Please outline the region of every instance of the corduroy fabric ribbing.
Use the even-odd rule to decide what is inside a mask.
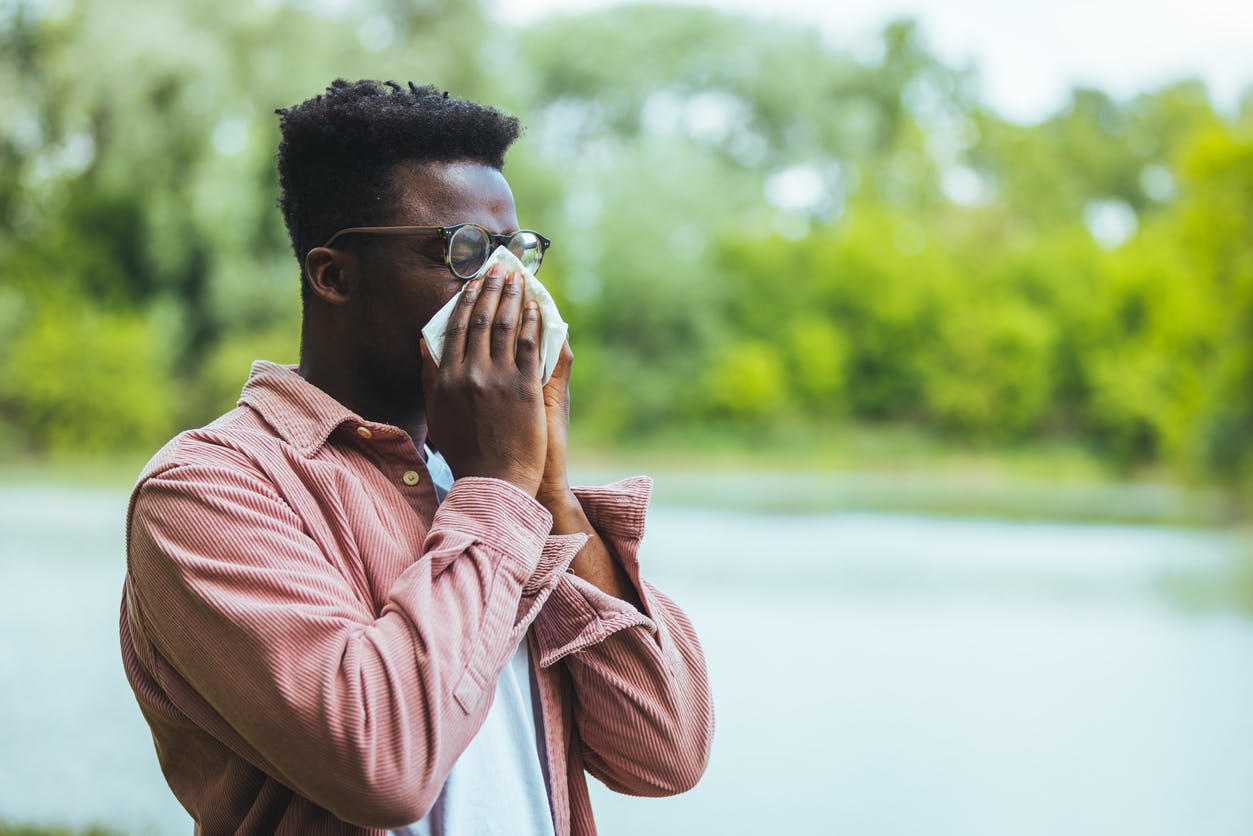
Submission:
[[[236,409],[204,428],[179,435],[148,462],[132,494],[127,525],[128,566],[120,624],[124,664],[171,788],[205,833],[374,833],[419,819],[432,804],[452,764],[483,722],[497,677],[521,637],[530,641],[540,695],[556,833],[583,836],[596,832],[583,769],[618,791],[649,796],[680,792],[694,785],[708,762],[714,719],[703,656],[690,620],[675,603],[641,577],[638,553],[652,481],[644,477],[575,492],[594,526],[626,570],[642,601],[643,613],[566,570],[586,535],[551,535],[551,515],[534,499],[500,479],[459,478],[442,504],[436,502],[428,472],[408,436],[395,427],[364,421],[286,367],[258,361]]]

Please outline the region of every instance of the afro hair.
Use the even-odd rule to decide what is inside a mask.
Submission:
[[[295,255],[302,266],[309,250],[321,244],[339,229],[349,226],[382,224],[395,200],[390,176],[397,163],[475,161],[501,170],[506,151],[520,133],[518,119],[487,106],[451,97],[435,87],[366,80],[351,82],[337,78],[324,93],[289,108],[279,108],[281,138],[277,151],[281,209]],[[307,300],[308,288],[302,277],[302,298]]]

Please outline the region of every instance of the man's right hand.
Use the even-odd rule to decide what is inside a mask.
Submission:
[[[424,395],[428,432],[455,475],[491,477],[506,480],[535,497],[545,466],[547,431],[539,355],[540,315],[534,304],[522,305],[523,280],[519,274],[510,274],[497,264],[485,277],[468,283],[448,322],[440,365],[436,367],[426,345],[422,342]]]

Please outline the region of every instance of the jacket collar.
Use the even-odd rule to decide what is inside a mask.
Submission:
[[[253,408],[285,440],[307,457],[317,452],[337,427],[347,422],[368,423],[325,392],[299,376],[297,365],[284,365],[258,359],[252,364],[249,376],[237,404]]]

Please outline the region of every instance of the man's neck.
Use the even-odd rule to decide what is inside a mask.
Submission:
[[[369,421],[395,426],[407,432],[419,452],[427,438],[427,426],[424,407],[420,399],[401,402],[394,397],[379,391],[366,380],[354,373],[341,362],[320,361],[316,353],[302,351],[298,373],[308,382],[325,392],[349,410]]]

